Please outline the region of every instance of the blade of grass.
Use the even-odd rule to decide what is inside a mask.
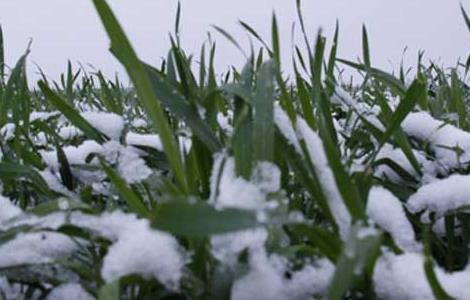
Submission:
[[[253,147],[254,161],[273,161],[274,155],[274,99],[275,93],[274,89],[275,71],[273,61],[268,61],[262,65],[259,71],[257,84],[253,108],[254,108],[253,131]]]
[[[206,236],[216,234],[221,234],[260,226],[254,213],[245,210],[233,209],[229,209],[219,210],[205,203],[199,202],[192,204],[181,201],[174,201],[161,204],[152,212],[152,226],[160,230],[166,231],[174,234],[188,236]]]
[[[4,83],[3,82],[5,77],[5,60],[4,43],[3,30],[1,26],[0,27],[0,82]]]
[[[464,19],[467,26],[467,28],[470,32],[470,17],[469,19],[468,15],[465,10],[462,4],[460,6],[462,14],[463,14]]]
[[[400,126],[400,125],[406,117],[423,97],[426,97],[425,89],[426,85],[420,79],[416,79],[407,91],[404,98],[399,104],[395,111],[391,117],[388,128],[383,135],[379,146],[383,146],[396,131]]]
[[[205,145],[211,152],[218,152],[222,146],[216,137],[207,123],[202,120],[195,106],[190,104],[180,93],[167,82],[165,78],[151,67],[146,65],[146,71],[151,82],[152,88],[158,100],[174,114],[186,122],[193,132]]]
[[[163,145],[164,151],[169,161],[177,181],[183,191],[187,191],[187,185],[184,170],[185,170],[179,150],[178,145],[165,116],[154,93],[152,86],[144,67],[138,58],[123,30],[118,21],[105,0],[93,0],[94,5],[99,15],[107,33],[111,41],[111,50],[124,66],[135,87],[139,99],[150,119],[154,127],[159,134]]]
[[[341,255],[336,265],[336,270],[330,285],[327,299],[336,300],[342,299],[345,294],[358,283],[358,281],[363,274],[369,272],[372,270],[379,253],[382,239],[382,235],[380,232],[363,237],[360,237],[360,230],[368,230],[357,225],[356,224],[351,231],[348,239],[343,247]]]
[[[146,206],[145,206],[140,198],[126,183],[103,159],[100,159],[100,163],[103,170],[106,174],[110,180],[117,189],[122,197],[127,203],[130,211],[133,212],[142,217],[149,217],[149,212]]]
[[[451,101],[455,110],[459,117],[459,126],[463,129],[467,131],[469,130],[469,126],[467,118],[467,114],[465,105],[460,84],[460,81],[457,74],[457,72],[454,68],[451,72]]]
[[[355,63],[347,60],[341,59],[336,60],[355,69],[362,71],[369,72],[371,76],[385,83],[395,92],[400,96],[404,96],[406,93],[406,88],[401,81],[392,75],[378,69],[371,67],[368,70],[365,65]]]

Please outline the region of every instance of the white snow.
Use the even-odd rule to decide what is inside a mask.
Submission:
[[[139,146],[145,146],[150,147],[156,149],[163,152],[163,148],[162,143],[159,136],[155,134],[140,134],[132,132],[129,132],[126,136],[126,144],[128,145]]]
[[[72,223],[82,227],[87,228],[109,239],[113,242],[104,258],[101,273],[106,282],[111,282],[120,277],[133,274],[139,274],[146,278],[155,278],[168,288],[174,290],[178,289],[180,280],[183,274],[183,268],[187,261],[186,256],[175,238],[168,234],[160,231],[151,229],[148,221],[143,219],[138,219],[135,215],[118,212],[106,213],[98,217],[79,214],[72,215]]]
[[[415,239],[415,235],[412,226],[407,217],[404,209],[400,201],[389,191],[381,187],[373,187],[369,193],[366,211],[369,218],[384,230],[390,233],[397,246],[406,251],[420,251],[422,247]]]
[[[344,238],[348,235],[351,222],[351,217],[345,205],[342,197],[339,191],[332,171],[330,167],[324,150],[323,143],[317,133],[313,131],[303,119],[298,118],[297,127],[299,139],[303,139],[306,144],[307,150],[321,184],[323,190],[327,198],[329,206],[339,228],[341,236]]]
[[[31,123],[37,120],[44,121],[46,121],[51,118],[60,115],[60,112],[58,111],[47,112],[41,111],[32,111],[29,117]]]
[[[101,112],[95,112],[89,111],[81,113],[81,116],[85,118],[90,124],[98,130],[103,133],[107,136],[112,139],[119,140],[121,133],[124,128],[124,121],[122,117],[118,115],[113,113]]]
[[[77,244],[70,238],[64,234],[42,231],[44,232],[20,233],[13,239],[5,243],[0,246],[0,268],[31,264],[49,263],[59,258],[64,258],[71,254],[77,250]]]
[[[131,184],[147,178],[153,173],[140,156],[140,151],[136,148],[128,146],[124,146],[113,140],[101,145],[91,140],[87,140],[77,147],[73,146],[69,146],[62,148],[65,154],[75,176],[84,177],[80,179],[95,182],[99,179],[88,171],[76,170],[73,167],[77,165],[85,165],[87,157],[91,154],[97,154],[104,155],[107,161],[112,164],[117,164],[117,168],[120,175],[126,182]],[[59,164],[56,151],[46,151],[42,150],[40,153],[44,162],[50,167],[50,172],[57,173],[59,169]],[[65,192],[48,172],[44,171],[42,174],[50,185],[52,189],[64,194]],[[93,159],[90,164],[97,165],[97,159]]]
[[[141,158],[139,154],[139,150],[133,147],[123,146],[115,141],[111,141],[104,144],[101,153],[105,156],[107,161],[113,164],[117,164],[117,167],[119,174],[127,183],[132,184],[138,182],[147,178],[153,173],[151,169],[146,165],[145,161]]]
[[[408,159],[400,148],[395,148],[389,144],[385,144],[377,154],[376,160],[387,158],[395,162],[411,175],[415,177],[416,179],[420,179],[414,167],[413,167]],[[413,151],[413,153],[421,167],[423,173],[423,177],[420,182],[427,183],[433,181],[438,171],[435,165],[425,157],[422,153],[417,151]],[[375,175],[381,177],[385,177],[395,182],[400,182],[404,180],[393,170],[386,165],[379,165],[375,171]]]
[[[403,130],[409,135],[425,142],[429,142],[431,150],[435,153],[437,163],[442,166],[448,169],[457,168],[464,164],[470,163],[470,133],[464,131],[454,126],[435,119],[428,112],[417,112],[415,113],[410,113],[405,119],[402,124]],[[451,148],[457,148],[464,151],[461,155],[457,155],[456,151]]]
[[[211,245],[212,253],[216,259],[225,264],[233,267],[236,264],[239,254],[246,249],[254,250],[263,248],[269,234],[265,228],[257,228],[255,229],[250,229],[226,234],[211,236]]]
[[[20,215],[22,212],[20,208],[12,203],[11,202],[10,200],[0,195],[0,224],[13,218]]]
[[[39,171],[39,173],[44,180],[48,185],[48,186],[51,190],[59,193],[65,196],[74,197],[75,197],[75,194],[67,189],[61,182],[57,176],[48,169],[46,168],[45,170],[41,171]]]
[[[415,253],[407,253],[400,255],[396,255],[389,253],[385,253],[377,261],[373,277],[374,287],[378,297],[387,300],[401,299],[406,300],[422,299],[423,300],[435,298],[426,277],[424,270],[424,258],[421,254]],[[439,267],[435,266],[434,270],[439,281],[443,288],[449,295],[462,300],[470,299],[470,290],[466,287],[470,286],[470,273],[468,269],[450,274],[445,272]]]
[[[8,199],[0,195],[0,229],[2,223],[22,214],[22,212],[20,208],[16,206]]]
[[[86,163],[85,161],[88,156],[93,153],[98,153],[102,150],[102,146],[95,142],[96,141],[86,140],[81,145],[77,146],[67,146],[62,148],[71,166],[76,165],[83,165]],[[56,151],[47,151],[41,150],[40,153],[43,160],[47,165],[51,167],[53,171],[59,171],[59,165]]]
[[[426,210],[428,212],[436,212],[436,217],[440,217],[451,211],[470,205],[470,176],[454,174],[447,178],[433,182],[423,186],[414,194],[408,199],[407,206],[410,212],[415,213]]]
[[[94,300],[95,298],[85,291],[81,285],[76,283],[64,283],[54,288],[47,296],[46,300],[62,300],[66,299],[75,300]]]
[[[232,300],[248,300],[252,299],[265,300],[283,300],[288,299],[297,300],[310,299],[314,296],[322,295],[326,292],[335,270],[334,265],[330,262],[324,259],[318,261],[312,265],[307,265],[299,271],[293,272],[290,279],[285,278],[284,274],[288,269],[286,260],[279,256],[275,255],[268,257],[264,250],[252,252],[250,258],[250,271],[244,276],[238,279],[232,286],[231,297]]]
[[[0,138],[2,138],[2,140],[7,141],[12,140],[10,139],[14,138],[15,134],[16,125],[12,123],[7,123],[1,128],[0,129]]]
[[[274,164],[267,162],[263,162],[257,165],[253,173],[252,179],[248,181],[241,177],[237,177],[235,171],[235,160],[231,157],[227,157],[223,154],[219,153],[215,158],[211,179],[211,203],[220,208],[236,208],[259,211],[269,207],[269,203],[266,202],[266,194],[280,190],[280,171]],[[221,173],[219,185],[217,187],[220,171]]]
[[[69,140],[75,138],[75,137],[83,135],[82,131],[76,127],[72,125],[67,125],[69,126],[65,126],[61,127],[58,133],[58,134],[61,138],[65,140]]]
[[[134,128],[143,128],[148,126],[148,124],[146,120],[142,118],[137,118],[135,119],[134,119],[131,123]]]

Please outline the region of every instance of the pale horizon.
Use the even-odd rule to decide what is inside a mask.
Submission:
[[[361,36],[362,24],[367,25],[373,65],[389,71],[398,69],[403,56],[406,67],[415,67],[418,50],[425,49],[426,58],[434,60],[445,66],[454,67],[459,59],[466,60],[470,47],[470,37],[460,10],[459,1],[449,1],[427,0],[386,2],[370,0],[354,1],[337,0],[326,3],[319,1],[303,2],[303,11],[308,31],[313,43],[315,33],[321,26],[329,42],[332,38],[337,19],[340,25],[340,32],[338,56],[352,60],[361,55]],[[69,59],[75,64],[91,65],[103,71],[107,76],[124,75],[123,70],[108,50],[109,43],[91,1],[80,1],[44,0],[39,3],[25,0],[0,2],[0,23],[4,31],[6,63],[11,66],[24,52],[31,38],[33,42],[29,62],[29,73],[34,82],[38,65],[51,79],[58,80],[59,74],[64,72]],[[209,0],[195,1],[183,0],[181,22],[183,48],[188,52],[197,55],[209,32],[216,41],[218,49],[216,63],[219,72],[224,72],[229,65],[242,66],[245,60],[237,49],[210,26],[216,25],[228,31],[245,47],[249,46],[248,36],[238,24],[238,20],[245,21],[258,31],[266,41],[270,41],[271,15],[276,12],[280,30],[283,59],[287,69],[290,61],[292,23],[297,22],[296,41],[301,42],[294,1],[259,1],[255,3],[245,0],[234,2]],[[169,0],[155,2],[148,0],[127,1],[117,0],[110,3],[141,58],[152,64],[159,64],[169,49],[169,33],[173,31],[177,2]],[[406,47],[407,53],[402,55]]]

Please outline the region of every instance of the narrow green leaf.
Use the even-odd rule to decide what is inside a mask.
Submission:
[[[434,264],[432,259],[431,252],[430,230],[429,226],[425,226],[424,231],[424,250],[425,254],[424,265],[425,274],[429,284],[436,299],[449,300],[454,299],[444,290],[437,277],[434,270]]]
[[[254,158],[255,161],[273,161],[274,155],[274,109],[275,93],[274,89],[275,71],[272,60],[268,62],[264,63],[259,71],[257,85],[254,100],[253,134]]]
[[[343,299],[346,293],[357,284],[362,275],[372,270],[379,253],[381,244],[382,236],[381,232],[372,233],[365,235],[360,231],[372,229],[355,225],[352,229],[347,241],[343,246],[342,253],[336,265],[336,270],[330,285],[327,299],[336,300]]]
[[[365,25],[363,25],[362,30],[362,38],[363,56],[365,66],[369,68],[371,67],[371,63],[369,46],[367,30]]]
[[[402,122],[406,117],[412,110],[421,98],[426,97],[425,88],[425,83],[418,79],[416,79],[407,91],[404,98],[402,100],[391,117],[388,128],[382,136],[381,145],[384,145],[400,126]]]
[[[272,19],[272,39],[273,59],[275,64],[280,70],[281,61],[280,56],[281,58],[280,49],[279,32],[278,28],[277,19],[275,14],[273,14]]]
[[[65,187],[71,191],[75,190],[75,182],[69,163],[67,158],[62,148],[58,145],[56,145],[57,154],[57,158],[59,163],[59,171],[61,179]]]
[[[246,23],[242,21],[239,21],[240,25],[252,35],[261,43],[271,56],[273,52],[268,45],[262,38],[251,26]]]
[[[260,226],[254,213],[247,211],[236,209],[227,209],[219,210],[203,202],[199,202],[192,204],[181,201],[171,201],[171,202],[160,204],[153,213],[152,222],[152,226],[160,230],[166,231],[174,234],[188,236],[206,236],[216,234],[221,234]]]
[[[58,199],[45,202],[38,205],[28,210],[28,212],[38,216],[46,216],[51,214],[55,212],[64,211],[81,210],[86,211],[90,211],[91,207],[87,205],[87,204],[75,199],[63,198],[58,198]]]
[[[4,126],[7,122],[8,118],[8,112],[13,106],[14,97],[18,90],[18,86],[21,86],[21,82],[25,71],[26,60],[29,53],[28,49],[27,52],[20,58],[11,72],[5,88],[2,91],[2,96],[0,104],[0,128]]]
[[[48,185],[40,174],[32,168],[27,166],[22,165],[13,163],[2,162],[0,165],[0,177],[2,180],[9,179],[20,179],[25,178],[31,183],[34,188],[45,196],[49,198],[54,198],[54,193],[49,189]]]
[[[131,211],[142,217],[148,217],[148,210],[146,206],[145,206],[140,198],[126,183],[104,160],[100,159],[100,161],[102,168],[112,183],[117,189],[122,197],[127,203],[130,211]]]
[[[298,224],[289,226],[289,231],[292,231],[295,235],[300,237],[307,242],[312,245],[319,249],[322,254],[329,258],[332,262],[336,262],[341,254],[341,250],[342,244],[340,239],[333,233],[329,232],[322,228],[317,226],[313,226],[302,224]]]
[[[470,31],[470,19],[464,8],[462,4],[461,5],[461,10],[466,24],[469,31]]]
[[[211,26],[229,41],[243,54],[246,59],[248,57],[243,49],[232,35],[225,30],[218,26],[214,25]]]
[[[175,21],[175,27],[174,29],[175,35],[179,46],[180,40],[180,29],[181,11],[181,2],[179,1],[178,0],[177,9]]]
[[[406,93],[406,88],[401,81],[392,75],[378,69],[372,67],[368,68],[365,65],[359,64],[342,59],[338,59],[336,60],[357,70],[369,72],[370,75],[386,84],[395,92],[400,96],[404,96]]]
[[[5,75],[5,60],[4,43],[3,30],[1,26],[0,27],[0,82],[3,82]]]
[[[463,129],[469,131],[469,126],[467,118],[467,114],[466,107],[464,102],[463,95],[459,78],[455,69],[453,69],[451,73],[451,101],[455,110],[454,111],[458,114],[459,118],[459,126]]]
[[[337,52],[338,47],[339,31],[339,24],[337,20],[336,24],[335,33],[334,35],[332,47],[330,51],[330,54],[327,67],[327,75],[326,79],[327,83],[331,84],[332,86],[329,91],[328,95],[332,95],[334,91],[334,87],[335,81],[334,72],[336,64]]]
[[[165,78],[149,66],[146,66],[146,71],[150,79],[154,93],[157,95],[157,99],[174,114],[186,122],[193,132],[206,146],[211,152],[218,152],[221,148],[221,144],[215,136],[208,124],[201,119],[196,107],[188,102],[182,95],[165,80]]]
[[[186,178],[184,172],[185,169],[180,154],[178,145],[165,116],[157,100],[147,73],[144,67],[138,58],[128,39],[109,6],[105,0],[93,0],[96,9],[102,21],[106,31],[111,41],[111,49],[116,56],[124,66],[131,79],[134,84],[139,100],[142,104],[154,127],[160,135],[165,153],[169,161],[178,183],[183,191],[187,191],[187,187]]]

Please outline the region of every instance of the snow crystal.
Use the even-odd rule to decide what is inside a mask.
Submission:
[[[220,208],[236,208],[259,211],[267,207],[266,198],[266,193],[278,191],[280,187],[280,172],[276,166],[267,162],[262,162],[255,168],[254,177],[250,182],[241,177],[237,177],[235,171],[235,160],[231,157],[227,157],[223,154],[216,155],[211,178],[211,202]]]
[[[65,257],[73,253],[77,248],[76,243],[66,235],[53,232],[35,232],[31,233],[20,233],[13,239],[5,243],[0,246],[0,268],[7,267],[29,264],[35,264],[48,263],[52,262],[56,259]]]
[[[407,208],[413,213],[417,213],[424,210],[428,212],[436,212],[436,217],[440,217],[451,211],[456,210],[464,206],[470,205],[470,198],[468,197],[470,193],[470,176],[469,176],[455,174],[445,179],[439,180],[423,186],[414,194],[408,199]]]
[[[389,144],[385,144],[378,153],[376,157],[376,160],[384,159],[387,158],[395,162],[411,175],[418,179],[418,175],[414,167],[413,167],[408,159],[400,148],[395,148]],[[433,181],[437,173],[437,170],[435,166],[431,161],[427,160],[423,154],[417,151],[413,151],[416,158],[421,165],[422,166],[423,174],[422,182],[427,183]],[[392,181],[397,182],[403,181],[403,179],[392,169],[386,165],[379,165],[375,171],[375,175],[381,177],[386,177]]]
[[[76,195],[75,194],[67,189],[61,182],[57,176],[48,169],[43,170],[39,172],[39,173],[46,183],[51,190],[61,194],[65,196],[73,197]]]
[[[135,215],[118,212],[106,213],[99,217],[89,216],[81,214],[75,214],[71,220],[73,224],[95,231],[114,242],[109,248],[108,252],[104,258],[101,273],[106,282],[111,282],[120,277],[133,274],[139,274],[146,278],[156,278],[169,289],[177,289],[179,286],[179,282],[182,276],[183,268],[186,262],[186,258],[177,241],[174,237],[166,233],[156,230],[151,229],[148,220],[138,219]]]
[[[369,193],[366,212],[369,218],[384,230],[390,233],[397,246],[407,251],[420,251],[422,247],[416,242],[414,237],[415,235],[411,224],[407,218],[405,211],[400,201],[389,191],[381,187],[373,187]]]
[[[239,254],[246,249],[262,249],[268,237],[268,231],[264,228],[257,228],[219,235],[215,235],[211,237],[211,241],[212,253],[216,259],[230,266],[235,265],[238,259]]]
[[[336,184],[336,183],[333,173],[330,168],[326,155],[324,151],[323,143],[317,133],[313,131],[303,119],[298,118],[297,126],[299,138],[305,141],[308,152],[314,166],[322,187],[327,197],[328,203],[333,216],[334,216],[338,226],[342,237],[346,237],[349,231],[351,220],[351,218]]]
[[[46,112],[37,111],[32,111],[29,117],[31,123],[37,120],[44,121],[46,121],[51,118],[60,115],[60,112],[58,111]]]
[[[81,130],[76,127],[72,125],[68,125],[70,126],[65,126],[61,128],[60,129],[58,133],[58,134],[61,138],[65,140],[69,140],[74,138],[83,134]]]
[[[327,290],[335,269],[332,263],[324,259],[320,260],[315,265],[307,265],[301,271],[293,272],[290,279],[285,278],[285,274],[288,269],[286,260],[278,256],[274,255],[267,257],[265,251],[258,251],[250,256],[250,272],[237,280],[232,287],[231,295],[231,299],[236,300],[242,300],[257,299],[262,300],[266,299],[273,300],[283,300],[287,299],[298,300],[308,299],[314,296],[324,294]]]
[[[103,133],[107,136],[112,139],[119,140],[121,133],[124,128],[124,121],[122,117],[118,115],[113,113],[98,112],[94,112],[88,111],[90,112],[85,112],[81,113],[82,117],[83,117],[94,127],[98,130]]]
[[[129,147],[123,147],[120,153],[119,160],[118,168],[119,174],[123,177],[126,182],[130,184],[138,182],[147,178],[153,173],[151,169],[147,167],[145,161],[141,158],[139,156],[133,148]]]
[[[102,146],[95,142],[96,141],[87,140],[77,147],[73,146],[67,146],[63,148],[65,154],[70,165],[81,165],[85,164],[85,161],[88,156],[93,153],[98,153],[102,150]],[[59,164],[56,151],[46,151],[42,150],[40,153],[43,160],[47,165],[51,167],[53,171],[59,171]]]
[[[140,128],[147,127],[148,125],[147,121],[145,119],[141,118],[137,118],[133,120],[132,123],[131,123],[134,128]]]
[[[61,300],[65,299],[78,300],[94,300],[95,298],[91,296],[88,292],[84,290],[80,284],[74,283],[66,283],[58,286],[53,289],[47,296],[46,300]]]
[[[439,164],[449,169],[461,167],[461,164],[470,162],[470,133],[464,131],[454,126],[435,119],[428,112],[417,112],[415,113],[410,113],[405,119],[402,124],[403,130],[409,135],[425,142],[429,142],[431,150],[435,153],[436,159]],[[463,151],[461,154],[457,153],[461,150]]]
[[[12,123],[8,123],[1,128],[0,129],[0,136],[3,140],[7,141],[12,139],[13,137],[14,139],[15,133],[16,125]]]
[[[132,132],[129,132],[126,137],[126,144],[136,146],[145,146],[153,148],[158,150],[163,152],[163,148],[162,143],[159,136],[155,134],[140,134]]]
[[[152,170],[148,168],[145,162],[139,155],[139,150],[133,147],[123,146],[115,141],[111,141],[104,144],[101,153],[105,156],[107,161],[113,163],[117,163],[118,171],[120,175],[127,183],[132,184],[138,182],[147,178],[152,174]]]
[[[424,270],[424,258],[421,254],[415,253],[406,253],[402,255],[396,255],[389,253],[385,253],[377,261],[373,276],[374,286],[377,296],[381,299],[401,299],[405,300],[424,299],[435,299],[434,295],[428,282]],[[470,285],[470,272],[468,269],[460,272],[455,272],[451,274],[445,272],[439,267],[434,267],[435,272],[438,279],[444,290],[449,294],[457,299],[470,299],[470,291],[467,287]]]
[[[16,206],[8,199],[0,195],[0,224],[13,218],[20,215],[22,212],[20,208]]]

